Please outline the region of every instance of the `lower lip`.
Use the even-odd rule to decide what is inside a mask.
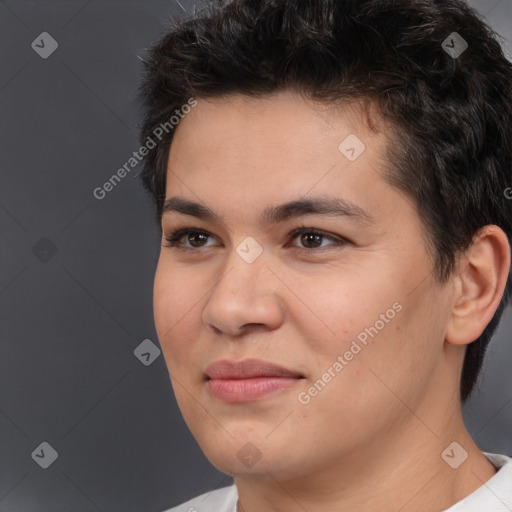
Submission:
[[[209,389],[214,396],[223,401],[233,403],[254,401],[275,392],[287,389],[291,387],[302,379],[296,378],[272,377],[256,377],[258,378],[238,379],[211,379],[207,381]]]

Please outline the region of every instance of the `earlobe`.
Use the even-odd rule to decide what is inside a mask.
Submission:
[[[499,305],[504,292],[510,270],[511,260],[510,245],[506,235],[500,227],[493,225],[488,225],[478,231],[471,246],[459,260],[455,278],[455,282],[451,313],[446,332],[446,341],[453,344],[462,345],[471,343],[480,336],[494,315]]]

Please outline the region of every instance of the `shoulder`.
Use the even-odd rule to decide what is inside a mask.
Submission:
[[[205,493],[175,507],[162,512],[235,512],[236,501],[238,497],[235,484],[231,486]]]
[[[512,509],[512,457],[506,455],[482,452],[497,469],[497,473],[474,492],[458,503],[448,509],[444,512],[510,512]]]

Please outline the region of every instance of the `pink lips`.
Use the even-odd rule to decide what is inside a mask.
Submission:
[[[207,382],[210,392],[216,397],[225,402],[243,402],[254,401],[276,391],[287,389],[297,383],[303,376],[299,373],[269,362],[255,359],[246,359],[238,362],[222,360],[209,365],[205,371]]]

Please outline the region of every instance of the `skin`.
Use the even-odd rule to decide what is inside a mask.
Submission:
[[[389,131],[382,121],[380,134],[367,130],[356,106],[327,108],[286,91],[263,99],[249,99],[236,95],[210,100],[198,99],[198,105],[177,126],[169,156],[166,198],[178,196],[207,205],[224,220],[216,222],[169,211],[162,216],[163,241],[154,284],[155,323],[176,396],[185,421],[208,459],[220,470],[234,476],[244,512],[275,511],[442,511],[467,496],[496,473],[464,428],[459,397],[460,373],[466,346],[480,335],[498,307],[510,265],[510,249],[504,232],[496,226],[487,226],[459,262],[449,282],[442,286],[435,278],[425,240],[425,231],[413,201],[383,180]],[[251,403],[225,403],[209,394],[204,378],[205,367],[220,359],[240,360],[248,357],[268,360],[299,372],[305,377],[292,387]],[[344,198],[365,210],[374,221],[363,222],[347,217],[306,215],[273,225],[260,224],[257,217],[264,208],[295,200],[321,196]],[[395,302],[403,307],[306,406],[298,401],[298,393],[307,391],[366,328],[372,327]],[[349,161],[337,148],[349,134],[355,134],[367,147],[355,161]],[[247,236],[254,238],[264,251],[249,265],[235,250]],[[468,458],[455,470],[440,455],[454,441],[468,453]],[[206,231],[208,236],[185,236],[180,239],[185,249],[170,246],[164,239],[183,226]],[[249,441],[262,456],[257,463],[248,468],[236,454]],[[300,225],[326,232],[318,239],[307,235],[289,236]],[[348,240],[343,244],[336,243],[336,236]]]

